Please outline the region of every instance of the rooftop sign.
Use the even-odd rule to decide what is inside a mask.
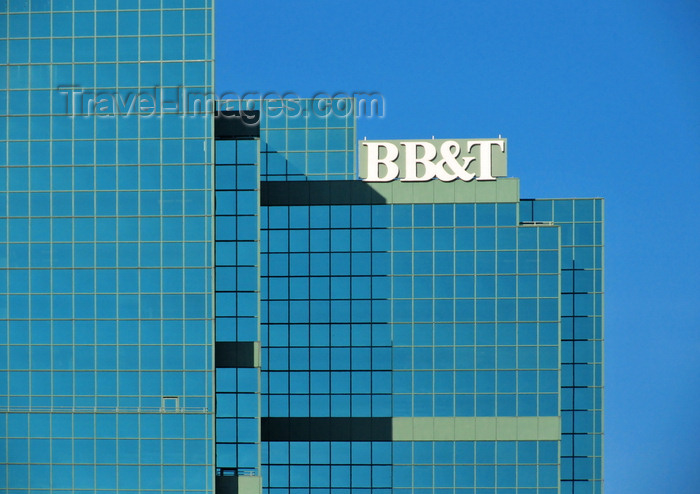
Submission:
[[[461,180],[467,182],[474,180],[481,181],[490,181],[507,175],[507,155],[506,138],[492,139],[393,140],[385,141],[359,141],[360,178],[365,182],[388,182],[398,179],[403,182],[422,182],[436,179],[446,182]]]

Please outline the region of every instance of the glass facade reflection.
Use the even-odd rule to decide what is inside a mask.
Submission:
[[[309,146],[306,159],[294,155],[288,177],[266,175],[263,161],[261,226],[262,448],[263,483],[268,492],[600,493],[602,488],[602,199],[520,200],[517,179],[498,179],[499,185],[476,183],[473,191],[463,192],[469,184],[450,186],[434,182],[390,185],[360,183],[320,172],[302,174],[299,164],[324,151]],[[321,132],[331,126],[314,124],[314,117],[297,116],[305,122],[291,124],[287,115],[287,126]],[[271,131],[261,130],[261,152],[285,148],[264,142]]]
[[[172,102],[185,85],[190,91],[210,92],[214,80],[211,1],[70,1],[13,0],[0,2],[0,52],[3,87],[0,97],[0,152],[2,192],[0,330],[2,376],[0,380],[0,491],[10,493],[31,492],[213,492],[213,343],[211,115],[184,116],[184,105],[161,112],[162,101]]]
[[[303,493],[602,494],[603,203],[601,199],[520,200],[518,179],[500,178],[492,182],[366,183],[356,179],[356,131],[352,99],[269,101],[242,107],[213,100],[212,0],[0,0],[0,76],[7,83],[0,95],[0,264],[0,493],[74,492]]]

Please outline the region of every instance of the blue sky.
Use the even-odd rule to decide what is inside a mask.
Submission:
[[[256,2],[217,1],[217,91],[294,92],[305,97],[320,92],[378,91],[386,98],[385,117],[359,120],[358,135],[367,139],[493,137],[501,134],[509,139],[509,175],[521,178],[522,197],[606,197],[606,493],[696,493],[700,482],[700,297],[699,231],[700,145],[700,3],[690,1],[486,2],[466,1],[338,2],[257,0]]]

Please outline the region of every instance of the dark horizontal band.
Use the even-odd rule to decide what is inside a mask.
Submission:
[[[387,417],[264,417],[261,420],[261,435],[262,441],[272,442],[280,441],[392,441],[392,418]]]
[[[261,205],[266,206],[304,205],[375,204],[387,204],[386,199],[365,182],[354,180],[327,180],[323,181],[306,181],[272,182],[261,181]]]
[[[260,112],[257,110],[248,110],[244,111],[220,111],[215,114],[215,138],[219,140],[248,139],[259,138],[260,134]]]
[[[239,491],[238,486],[238,476],[216,476],[216,492],[220,494],[238,494]]]
[[[256,354],[257,350],[255,342],[216,342],[215,347],[215,368],[250,368],[257,367],[256,362]]]

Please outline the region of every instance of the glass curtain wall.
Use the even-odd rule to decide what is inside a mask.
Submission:
[[[213,84],[212,0],[1,0],[0,9],[0,161],[0,263],[0,492],[171,492],[204,493],[213,491],[212,250],[212,116],[199,113]]]

